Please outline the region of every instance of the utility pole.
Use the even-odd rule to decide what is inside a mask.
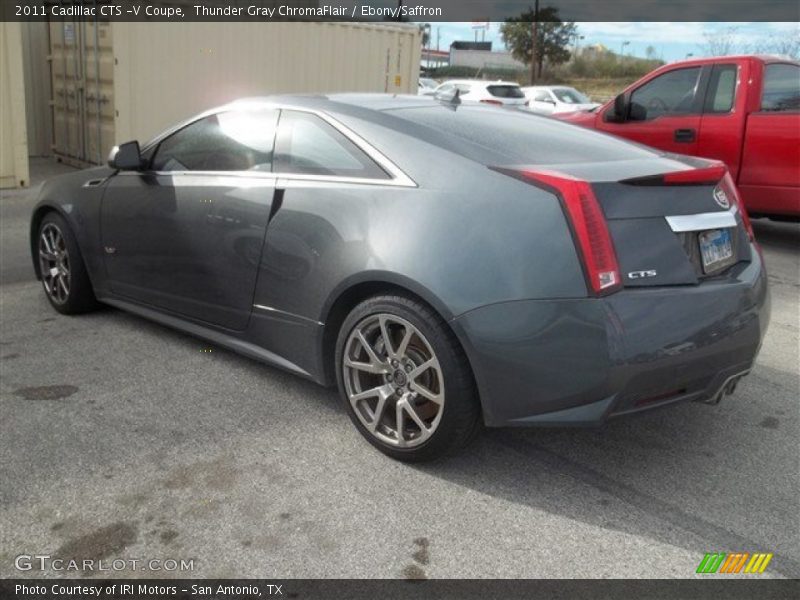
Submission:
[[[535,0],[534,19],[532,23],[532,35],[531,58],[531,84],[535,85],[537,77],[536,70],[537,58],[538,54],[537,50],[538,42],[538,22],[539,0]]]

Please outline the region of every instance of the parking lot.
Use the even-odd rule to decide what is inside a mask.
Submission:
[[[392,461],[368,446],[351,424],[336,393],[231,353],[185,335],[113,309],[79,317],[62,317],[52,310],[33,275],[28,248],[28,219],[41,178],[69,169],[43,159],[32,162],[34,188],[1,193],[0,338],[0,577],[41,576],[40,570],[16,571],[13,560],[20,554],[95,559],[192,560],[192,572],[156,572],[128,566],[118,576],[475,578],[692,577],[705,552],[773,552],[775,556],[762,577],[800,577],[800,409],[800,227],[760,220],[753,224],[765,255],[772,292],[772,321],[755,369],[720,406],[687,404],[613,422],[601,429],[488,430],[461,455],[440,463],[412,467]]]

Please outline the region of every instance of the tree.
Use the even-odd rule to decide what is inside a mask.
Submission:
[[[704,55],[710,56],[725,56],[735,53],[735,46],[737,42],[737,35],[738,27],[729,27],[721,31],[702,33],[706,43],[698,44]]]
[[[783,35],[778,34],[770,38],[760,40],[756,43],[753,52],[760,54],[774,54],[796,60],[800,58],[800,35],[789,32]]]
[[[655,59],[656,53],[656,49],[654,46],[650,45],[646,48],[645,52],[646,56],[647,59],[651,60]]]
[[[421,44],[423,48],[427,48],[429,46],[430,40],[431,31],[431,27],[429,23],[420,24],[419,28],[421,33]]]
[[[563,22],[558,16],[558,8],[546,7],[539,10],[537,28],[537,48],[536,59],[538,76],[541,76],[544,64],[555,65],[566,62],[570,58],[569,46],[570,40],[576,35],[577,27],[574,22]],[[508,19],[500,27],[501,36],[505,44],[515,58],[527,65],[531,63],[532,45],[532,24],[536,18],[534,9],[530,9],[518,17]]]

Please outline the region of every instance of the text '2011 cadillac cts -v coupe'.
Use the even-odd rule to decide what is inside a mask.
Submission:
[[[114,148],[108,166],[77,172],[46,182],[33,215],[30,241],[36,271],[55,310],[77,314],[105,302],[327,385],[337,384],[352,420],[364,437],[386,454],[404,460],[428,460],[465,444],[482,423],[491,426],[598,424],[612,417],[684,400],[717,401],[751,369],[767,325],[769,303],[763,261],[736,189],[722,164],[667,154],[528,113],[424,98],[375,95],[248,99],[202,114],[166,132],[142,148],[134,141]]]

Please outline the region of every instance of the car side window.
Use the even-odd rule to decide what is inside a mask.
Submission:
[[[721,114],[730,112],[734,104],[738,71],[738,66],[731,64],[726,65],[715,65],[712,70],[704,105],[704,112]]]
[[[538,91],[534,97],[534,101],[543,102],[549,102],[554,103],[554,102],[550,95],[548,91]]]
[[[701,70],[700,66],[671,70],[655,78],[636,89],[631,96],[631,109],[630,120],[650,120],[663,115],[690,114],[693,110],[696,91]]]
[[[390,179],[389,175],[382,169],[359,148],[331,125],[316,115],[299,111],[283,110],[281,114],[276,143],[275,172],[284,173],[323,175],[375,179]]]
[[[256,111],[234,110],[223,112],[200,119],[169,136],[160,143],[151,162],[151,169],[157,171],[272,171],[273,149],[278,116],[278,110],[269,109]]]
[[[800,110],[800,66],[796,65],[775,63],[766,65],[761,104],[762,111],[795,111]]]

